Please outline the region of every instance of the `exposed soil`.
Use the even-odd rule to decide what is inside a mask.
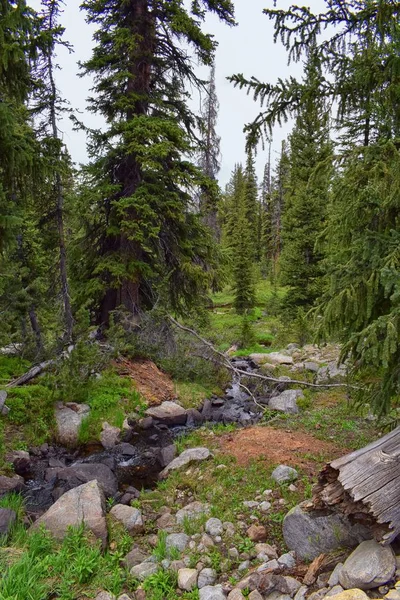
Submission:
[[[169,376],[162,372],[152,361],[145,359],[141,359],[129,360],[125,358],[120,358],[115,363],[118,373],[122,376],[126,376],[131,377],[134,381],[137,389],[151,406],[158,405],[167,400],[173,400],[176,396],[173,383]]]
[[[318,440],[311,435],[302,432],[277,429],[270,427],[257,426],[241,430],[221,436],[221,449],[226,453],[236,458],[239,465],[246,466],[252,459],[262,460],[272,465],[287,464],[294,467],[298,467],[309,475],[317,474],[319,462],[330,461],[347,453],[345,448],[338,447],[331,443]]]

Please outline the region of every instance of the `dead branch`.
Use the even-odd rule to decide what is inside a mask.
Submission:
[[[25,384],[40,374],[45,370],[51,365],[55,363],[55,360],[49,360],[41,363],[33,367],[28,371],[16,379],[8,383],[5,387],[9,388],[14,387]]]
[[[239,386],[244,387],[240,382],[241,376],[280,384],[284,383],[289,384],[295,384],[317,389],[326,388],[333,388],[342,387],[359,390],[363,388],[345,383],[333,383],[319,384],[293,379],[287,379],[283,380],[271,376],[263,375],[259,373],[249,372],[239,369],[234,366],[226,355],[216,349],[213,344],[198,334],[195,330],[183,325],[177,321],[172,316],[168,316],[169,320],[177,327],[195,337],[200,341],[216,355],[220,358],[221,362],[220,364],[235,374],[238,378]]]

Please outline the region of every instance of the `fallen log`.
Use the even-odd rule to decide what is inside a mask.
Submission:
[[[400,533],[400,426],[387,435],[361,449],[328,463],[320,473],[318,482],[313,491],[313,496],[311,504],[313,509],[321,510],[328,509],[343,513],[355,522],[360,522],[370,527],[375,538],[383,544],[390,544]]]
[[[24,384],[28,382],[33,379],[40,374],[50,366],[56,362],[55,360],[48,360],[34,366],[25,373],[19,377],[8,383],[5,387],[8,388],[16,387]]]

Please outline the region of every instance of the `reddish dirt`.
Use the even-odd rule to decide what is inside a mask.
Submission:
[[[271,465],[286,464],[294,467],[298,467],[309,475],[315,474],[319,470],[317,462],[329,461],[346,453],[346,449],[336,447],[334,444],[316,439],[312,435],[301,432],[257,426],[224,435],[221,439],[221,449],[226,453],[236,458],[239,465],[245,466],[252,460],[261,460]]]
[[[174,385],[169,376],[162,372],[152,361],[145,359],[140,359],[130,360],[123,358],[119,358],[115,363],[117,370],[120,375],[131,377],[134,382],[137,389],[151,406],[158,405],[165,401],[175,399]]]

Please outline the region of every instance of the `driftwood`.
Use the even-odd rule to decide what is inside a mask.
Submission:
[[[333,509],[346,515],[353,521],[360,522],[370,527],[376,539],[384,544],[392,542],[400,533],[400,426],[387,435],[361,449],[351,453],[330,463],[321,471],[318,482],[313,491],[313,499],[312,504],[314,509]]]

